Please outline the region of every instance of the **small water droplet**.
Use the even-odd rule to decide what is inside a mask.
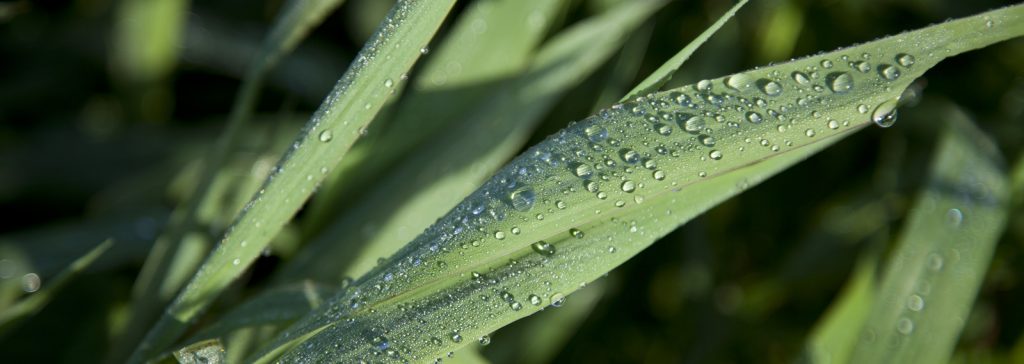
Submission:
[[[758,81],[759,88],[767,95],[770,96],[776,96],[780,94],[783,90],[781,85],[777,82],[770,80],[766,79],[762,79]]]
[[[527,188],[522,188],[512,192],[509,196],[513,208],[519,211],[529,211],[533,206],[535,199],[535,195],[532,188],[526,187]]]
[[[593,175],[593,170],[589,164],[579,163],[573,170],[574,174],[578,177],[585,178],[589,178]]]
[[[863,73],[866,73],[870,71],[871,67],[869,63],[862,61],[857,61],[855,62],[851,62],[850,65],[853,68],[858,70]]]
[[[701,134],[703,135],[698,136],[698,140],[705,146],[709,147],[713,147],[715,144],[715,140],[712,136]]]
[[[898,79],[901,74],[899,70],[895,67],[891,65],[886,64],[882,64],[878,66],[878,71],[881,76],[887,80],[891,80],[890,81]]]
[[[909,335],[914,331],[914,326],[913,321],[908,318],[904,317],[898,320],[897,325],[897,331],[901,334],[905,335]]]
[[[868,106],[864,104],[860,104],[857,108],[857,111],[862,114],[866,114],[869,110],[869,108]]]
[[[924,308],[924,303],[925,305],[924,299],[920,296],[916,294],[912,294],[908,299],[907,304],[908,309],[915,312],[920,311]]]
[[[792,73],[792,77],[794,81],[801,85],[807,85],[811,83],[810,79],[807,74],[804,73],[799,71],[796,71]]]
[[[555,204],[557,208],[561,209],[565,209],[567,206],[567,205],[564,201],[558,200]]]
[[[653,178],[656,180],[660,181],[665,179],[666,175],[664,171],[660,170],[655,170],[652,174]]]
[[[429,52],[430,51],[428,47],[422,47],[420,50],[421,55],[427,55]]]
[[[827,126],[830,129],[834,130],[838,129],[840,125],[839,122],[833,119],[828,121]]]
[[[528,296],[528,298],[529,302],[535,306],[539,306],[542,302],[542,299],[538,296],[534,294],[532,294]]]
[[[571,228],[569,231],[571,236],[572,236],[578,239],[583,239],[585,236],[584,232],[580,230],[575,228]]]
[[[805,131],[805,135],[808,137],[814,137],[816,134],[814,130],[812,129],[808,129]]]
[[[898,98],[896,98],[879,104],[872,113],[872,121],[877,125],[883,128],[887,128],[894,125],[897,117]]]
[[[633,192],[636,188],[636,185],[633,181],[629,180],[625,180],[621,185],[622,192],[623,191],[629,193]]]
[[[41,286],[41,280],[40,276],[36,273],[28,273],[22,276],[21,283],[22,290],[27,293],[31,293],[35,292],[39,290]]]
[[[673,129],[672,128],[672,127],[666,124],[659,123],[654,126],[656,131],[661,135],[667,136],[671,134]]]
[[[389,78],[384,81],[384,86],[387,88],[391,88],[394,84],[393,80]]]
[[[944,262],[942,256],[936,253],[932,253],[928,255],[928,260],[927,264],[929,268],[933,271],[938,271],[942,269]]]
[[[539,241],[532,244],[531,247],[534,251],[540,254],[547,256],[551,256],[555,254],[556,250],[555,246],[544,241]]]
[[[613,246],[608,246],[607,250],[609,254],[610,253],[614,253],[618,250]]]
[[[551,305],[551,306],[556,307],[560,307],[564,304],[565,298],[564,294],[559,293],[555,293],[550,297]]]
[[[959,228],[962,223],[963,219],[963,214],[961,210],[956,208],[952,208],[947,211],[946,216],[946,222],[950,227],[955,228]]]
[[[833,62],[829,60],[822,60],[820,63],[821,67],[828,69],[829,68],[833,67]]]
[[[504,240],[506,236],[506,234],[502,231],[498,231],[494,233],[494,237],[498,240]]]
[[[737,74],[727,78],[725,82],[726,86],[735,90],[740,91],[749,86],[750,82],[750,78],[744,74]]]
[[[709,157],[713,159],[714,160],[719,160],[723,157],[723,153],[720,151],[716,150],[712,150],[709,154]]]
[[[994,26],[994,22],[991,20],[987,20],[985,23],[986,28],[992,28]]]
[[[237,266],[240,264],[240,259],[237,258],[232,261],[232,265]]]
[[[319,135],[319,140],[322,142],[328,142],[332,140],[333,138],[333,133],[329,130],[323,130]]]
[[[826,76],[826,81],[829,87],[833,92],[838,93],[844,93],[848,91],[853,88],[853,78],[849,73],[845,72],[836,72],[830,74]]]
[[[462,337],[457,331],[453,331],[450,335],[451,340],[456,343],[460,343],[462,341]]]
[[[897,55],[896,55],[895,59],[897,63],[904,67],[911,67],[916,61],[915,57],[909,54],[902,53]]]
[[[746,114],[746,117],[749,122],[756,124],[763,122],[763,118],[759,113],[751,111]]]

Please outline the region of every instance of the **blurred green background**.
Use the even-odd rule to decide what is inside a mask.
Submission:
[[[174,206],[184,201],[195,182],[198,162],[219,134],[247,64],[251,62],[282,1],[212,0],[208,1],[136,0],[0,1],[0,280],[0,311],[25,295],[24,274],[35,272],[44,286],[65,266],[110,236],[117,245],[56,295],[45,308],[0,337],[0,362],[98,362],[107,355],[115,336],[125,326],[132,285],[150,247]],[[530,362],[531,352],[548,350],[554,362],[619,363],[790,362],[800,357],[807,335],[843,287],[859,254],[871,247],[885,249],[895,235],[924,178],[937,133],[934,122],[943,106],[954,104],[997,140],[1008,167],[1020,162],[1024,142],[1024,41],[1018,39],[947,60],[928,73],[917,102],[902,109],[896,127],[863,131],[687,224],[591,287],[569,298],[563,310],[579,310],[578,329],[568,337],[548,337],[548,347],[535,347],[523,338],[560,322],[547,311],[498,331],[482,353],[494,363]],[[944,0],[818,1],[754,0],[692,57],[668,87],[672,87],[853,44],[1002,6],[1009,2]],[[239,185],[255,187],[344,70],[394,2],[382,0],[348,0],[270,73],[250,128],[214,188],[239,191],[201,212],[202,242],[217,238],[249,195]],[[726,0],[680,0],[670,3],[627,42],[626,50],[567,94],[536,131],[530,144],[592,112],[595,104],[615,102],[599,92],[616,81],[624,91],[671,56],[733,4]],[[956,360],[972,362],[1024,360],[1024,236],[1019,190],[1014,210],[957,350]],[[221,310],[266,287],[268,276],[303,243],[307,233],[294,228],[283,233],[246,278],[218,302]],[[618,0],[575,0],[551,32],[610,7]],[[639,62],[638,74],[625,80],[610,76],[620,62]],[[470,1],[464,1],[448,19],[456,18]]]

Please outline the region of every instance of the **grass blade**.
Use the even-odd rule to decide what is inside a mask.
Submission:
[[[384,357],[394,360],[422,361],[436,358],[550,304],[560,304],[566,295],[610,270],[694,216],[870,124],[891,126],[900,94],[917,77],[944,58],[1024,34],[1024,6],[1014,6],[811,57],[702,82],[696,85],[654,94],[619,105],[561,131],[514,160],[466,200],[412,242],[297,325],[294,337],[310,338],[284,355],[283,362],[353,361]]]
[[[852,355],[851,362],[896,363],[911,361],[937,363],[949,360],[989,265],[990,260],[1007,218],[1009,188],[1000,157],[990,139],[968,122],[956,119],[950,119],[935,156],[928,185],[909,215],[908,224],[901,236],[899,245],[892,254],[870,313],[861,332],[861,338]]]
[[[663,64],[655,71],[637,85],[622,99],[623,101],[654,92],[658,91],[664,84],[671,80],[674,74],[691,55],[705,42],[714,34],[746,4],[748,0],[740,0],[716,21],[696,38],[688,44],[670,59]]]
[[[229,231],[136,350],[129,362],[140,362],[170,345],[185,329],[188,323],[204,309],[259,256],[270,240],[290,220],[330,169],[338,162],[388,98],[393,82],[410,69],[420,55],[420,49],[427,44],[453,5],[454,1],[408,1],[399,1],[311,120],[260,191],[243,211]]]

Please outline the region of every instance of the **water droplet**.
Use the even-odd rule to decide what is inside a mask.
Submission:
[[[480,337],[478,341],[481,346],[486,346],[490,344],[491,343],[491,339],[488,335],[484,335]]]
[[[556,307],[560,307],[564,304],[565,298],[564,294],[559,293],[555,293],[550,297],[551,305],[552,306]]]
[[[512,192],[509,196],[513,208],[519,211],[529,211],[533,206],[535,199],[535,195],[532,188],[526,187],[527,188],[522,188]]]
[[[589,181],[585,183],[585,188],[590,192],[596,192],[599,190],[599,186],[596,182],[592,181]]]
[[[833,67],[833,62],[829,60],[822,60],[820,63],[822,67],[827,69]]]
[[[460,343],[462,341],[462,337],[457,331],[453,331],[450,335],[451,340],[456,343]]]
[[[770,80],[766,79],[762,79],[758,81],[759,88],[767,95],[770,96],[774,96],[779,95],[782,91],[782,86],[777,82]]]
[[[608,131],[604,127],[596,125],[585,127],[584,132],[589,140],[592,142],[597,143],[607,139],[608,135]]]
[[[869,110],[868,106],[864,104],[860,104],[859,106],[858,104],[857,110],[859,113],[866,114]]]
[[[655,125],[655,130],[661,135],[667,136],[671,134],[673,129],[672,128],[672,127],[666,124],[659,123]]]
[[[840,93],[844,93],[848,91],[853,88],[853,78],[849,73],[845,72],[837,72],[829,74],[826,78],[826,81],[829,87],[833,92]]]
[[[952,208],[947,211],[946,216],[946,223],[951,227],[955,228],[959,228],[963,220],[963,215],[962,211],[956,208]]]
[[[749,122],[757,124],[763,121],[763,118],[759,113],[751,111],[746,114],[746,117]]]
[[[237,258],[232,261],[232,265],[237,266],[240,264],[240,259]]]
[[[904,335],[909,335],[913,332],[914,328],[913,321],[908,318],[904,317],[898,320],[897,325],[897,331]]]
[[[633,192],[636,188],[636,185],[633,181],[629,180],[625,180],[621,185],[622,192],[623,191],[629,193]]]
[[[518,302],[510,302],[509,305],[512,310],[517,311],[521,310],[522,308],[522,304]]]
[[[708,80],[702,80],[697,83],[697,89],[700,91],[710,91],[712,88],[712,82]]]
[[[898,79],[901,74],[899,70],[891,65],[886,64],[882,64],[878,66],[878,71],[881,76],[887,80],[891,80],[890,81]]]
[[[942,269],[944,263],[943,259],[938,253],[932,253],[928,255],[928,260],[927,264],[929,268],[933,271],[938,271]]]
[[[696,133],[702,130],[705,124],[702,118],[698,116],[694,116],[685,114],[682,114],[682,117],[678,120],[680,120],[680,127],[689,133]]]
[[[567,206],[567,205],[564,201],[558,200],[555,204],[557,208],[561,209],[565,209]]]
[[[869,63],[862,61],[857,61],[855,62],[851,62],[850,65],[853,68],[858,70],[863,73],[865,73],[869,72],[871,68]]]
[[[666,175],[664,171],[660,170],[655,170],[652,174],[653,178],[660,181],[665,179]]]
[[[709,154],[709,157],[713,159],[714,160],[719,160],[723,157],[723,153],[720,151],[716,150],[712,150]]]
[[[726,86],[738,91],[742,91],[744,88],[749,87],[750,82],[750,78],[744,74],[737,74],[727,78],[725,82]]]
[[[22,290],[27,293],[31,293],[35,292],[39,290],[41,286],[41,280],[40,276],[36,273],[28,273],[23,275],[21,281]]]
[[[328,142],[332,140],[333,138],[333,133],[329,130],[323,130],[319,135],[319,140],[322,142]]]
[[[701,134],[703,135],[698,136],[698,140],[705,146],[709,147],[713,147],[715,144],[715,140],[712,136]]]
[[[429,52],[430,51],[428,47],[422,47],[420,50],[421,55],[427,55]]]
[[[394,84],[393,80],[389,78],[384,81],[384,86],[387,88],[391,88]]]
[[[440,345],[443,343],[441,339],[436,337],[431,337],[430,340],[432,344],[436,345]]]
[[[909,297],[907,303],[907,308],[912,311],[921,311],[924,307],[925,302],[923,298],[918,295],[914,294]]]
[[[578,239],[583,239],[585,236],[584,232],[580,230],[575,228],[571,228],[569,231],[571,236],[572,236]]]
[[[894,125],[897,117],[898,98],[896,98],[879,104],[872,113],[872,121],[877,125],[883,128],[887,128]]]
[[[608,246],[607,250],[609,254],[610,253],[614,253],[618,250],[613,246]]]
[[[827,126],[830,129],[834,130],[838,129],[840,125],[839,122],[833,119],[828,121]]]
[[[816,134],[814,130],[812,129],[808,129],[805,131],[805,135],[808,137],[814,137]]]
[[[591,166],[588,164],[580,163],[573,169],[574,173],[577,177],[586,178],[590,178],[593,173]]]
[[[994,26],[994,22],[991,20],[987,20],[985,23],[986,28],[992,28]]]
[[[536,306],[538,306],[542,303],[542,299],[538,296],[534,294],[528,295],[528,299],[530,303]]]
[[[896,58],[897,63],[904,67],[911,67],[916,61],[915,57],[909,54],[902,53],[895,56],[895,60]]]
[[[804,73],[799,71],[796,71],[792,73],[792,77],[794,81],[801,85],[807,85],[811,83],[810,79],[807,74]]]
[[[521,233],[521,229],[518,227],[514,227],[510,230],[513,235],[518,235]]]
[[[628,148],[624,148],[619,151],[620,156],[625,163],[634,164],[640,162],[640,153]]]
[[[494,237],[498,240],[502,240],[505,239],[506,235],[503,231],[498,231],[494,233]]]
[[[531,246],[534,251],[540,254],[547,256],[551,256],[555,254],[556,250],[555,246],[544,241],[539,241],[532,244]]]

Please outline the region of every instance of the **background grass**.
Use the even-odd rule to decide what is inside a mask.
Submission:
[[[2,275],[0,310],[20,295],[23,274],[36,271],[44,286],[73,261],[110,236],[117,243],[54,296],[51,303],[0,339],[0,352],[5,362],[97,361],[107,356],[116,336],[125,327],[132,286],[144,258],[172,208],[186,199],[198,173],[195,161],[209,150],[228,114],[242,74],[282,3],[221,0],[191,3],[181,30],[165,23],[163,31],[183,34],[174,44],[143,39],[127,46],[117,34],[124,11],[116,1],[8,2],[0,10],[0,54],[6,65],[0,73],[0,230],[0,268],[12,266],[22,254],[30,265]],[[994,138],[1010,165],[1018,164],[1024,139],[1024,42],[1016,40],[949,59],[930,71],[920,104],[902,109],[896,127],[863,131],[694,220],[634,258],[592,288],[593,311],[587,298],[572,296],[562,309],[581,309],[579,328],[550,349],[554,362],[787,362],[801,354],[807,334],[835,299],[861,253],[876,240],[884,247],[893,241],[927,175],[927,167],[939,135],[934,108],[952,102]],[[754,1],[694,55],[670,83],[676,86],[854,43],[997,7],[1002,1]],[[202,233],[191,236],[198,250],[208,249],[276,160],[276,152],[289,143],[391,5],[377,0],[349,0],[271,73],[241,147],[213,187],[233,192],[199,214]],[[651,30],[638,32],[622,53],[563,96],[533,134],[531,145],[602,104],[602,90],[620,81],[624,92],[668,58],[732,5],[727,1],[673,1],[655,16]],[[959,360],[1003,359],[1024,354],[1024,293],[1020,267],[1024,262],[1024,229],[1019,198],[956,350]],[[240,284],[234,285],[199,323],[212,319],[268,286],[270,277],[310,234],[294,226],[278,237]],[[554,324],[545,311],[496,333],[482,354],[494,362],[526,361],[524,340]],[[549,34],[608,7],[617,1],[571,1]],[[123,65],[125,48],[161,56],[143,77]],[[629,62],[640,68],[624,78],[617,70]],[[458,4],[448,23],[471,3]],[[358,204],[347,200],[339,208]]]

